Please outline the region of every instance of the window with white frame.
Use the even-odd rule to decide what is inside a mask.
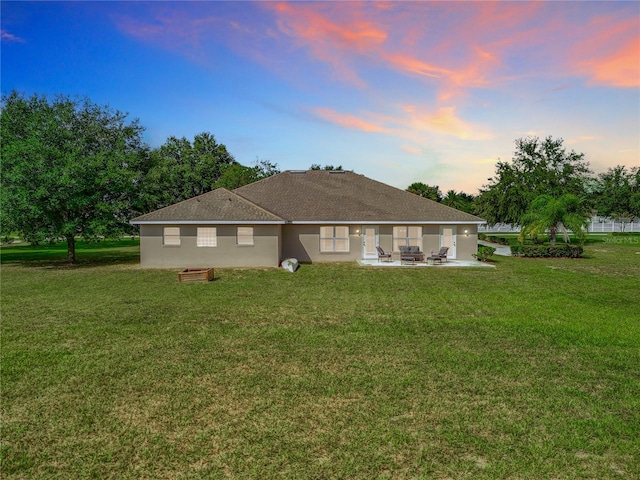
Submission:
[[[418,246],[421,251],[422,249],[422,226],[393,226],[393,251],[399,251],[401,246]]]
[[[180,233],[180,227],[163,227],[163,245],[168,246],[180,246],[181,242]]]
[[[197,227],[197,247],[217,247],[217,231],[216,227]]]
[[[254,246],[254,230],[252,226],[246,227],[242,227],[238,226],[237,229],[237,245],[242,246]]]
[[[320,252],[335,252],[340,253],[349,252],[349,226],[322,226],[320,229]]]

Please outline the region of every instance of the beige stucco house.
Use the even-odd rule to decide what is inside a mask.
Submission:
[[[377,258],[376,245],[399,258],[399,246],[415,245],[425,252],[437,251],[442,246],[449,246],[449,259],[471,260],[477,249],[477,227],[485,220],[349,171],[313,171],[286,171],[231,191],[221,188],[135,218],[130,223],[140,226],[140,253],[142,267],[177,267],[181,268],[211,266],[217,267],[276,266],[285,258],[296,258],[301,263],[347,261]]]

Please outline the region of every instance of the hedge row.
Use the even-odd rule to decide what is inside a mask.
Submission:
[[[548,245],[511,245],[511,255],[525,257],[550,258],[582,258],[583,246],[561,245],[552,246]]]
[[[505,237],[500,237],[493,235],[487,235],[486,233],[480,232],[477,237],[481,240],[485,240],[490,242],[499,244],[503,245],[507,245],[509,244],[509,240]]]

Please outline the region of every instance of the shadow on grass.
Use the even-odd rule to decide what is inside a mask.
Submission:
[[[67,250],[66,243],[60,243],[36,246],[27,244],[3,245],[0,251],[0,263],[4,266],[14,265],[24,267],[69,269],[126,264],[133,265],[139,262],[139,240],[109,240],[93,242],[77,241],[76,246],[76,263],[70,264],[67,259]]]

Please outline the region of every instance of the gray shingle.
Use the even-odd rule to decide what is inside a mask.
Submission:
[[[267,222],[282,223],[283,219],[269,212],[248,200],[224,188],[220,188],[204,194],[166,207],[135,218],[130,223],[163,222],[196,222],[200,221],[213,222]]]
[[[276,175],[234,190],[236,194],[288,221],[301,222],[309,221],[372,222],[446,222],[477,223],[484,221],[480,218],[416,195],[351,172],[307,171],[302,172],[286,171]]]

